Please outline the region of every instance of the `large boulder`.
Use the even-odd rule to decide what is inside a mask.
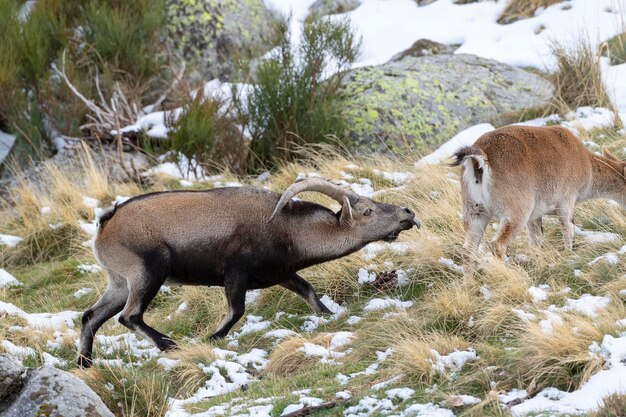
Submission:
[[[355,9],[360,6],[362,0],[316,0],[310,7],[309,9],[312,14],[322,15],[327,15],[343,13],[349,12]]]
[[[15,399],[23,387],[28,377],[27,369],[23,367],[19,361],[13,357],[7,354],[0,354],[0,413]]]
[[[271,37],[275,18],[265,6],[262,0],[168,0],[167,4],[168,32],[169,42],[183,58],[197,67],[199,79],[227,78],[232,72],[240,53],[243,59],[247,56],[259,56],[269,49],[268,41]]]
[[[0,357],[0,417],[34,417],[38,416],[59,417],[114,417],[113,413],[109,410],[100,398],[81,380],[69,373],[53,367],[45,366],[35,369],[26,369],[17,360],[3,353]]]
[[[553,87],[546,79],[533,73],[492,60],[470,55],[435,55],[419,57],[408,56],[400,60],[382,65],[358,68],[351,71],[344,80],[344,91],[349,98],[345,113],[349,122],[349,136],[360,149],[383,151],[400,151],[407,147],[424,151],[432,149],[445,141],[461,130],[479,123],[489,122],[497,126],[510,122],[512,114],[528,109],[539,108],[548,105],[552,97]]]

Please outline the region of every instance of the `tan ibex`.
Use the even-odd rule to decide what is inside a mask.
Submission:
[[[497,258],[504,259],[509,244],[523,227],[527,226],[530,245],[540,246],[543,238],[542,215],[557,214],[560,221],[565,247],[570,252],[573,248],[574,227],[573,222],[574,207],[577,202],[597,198],[608,198],[618,201],[623,207],[626,194],[625,163],[605,150],[603,156],[593,154],[567,129],[555,126],[546,127],[509,126],[484,134],[471,146],[459,149],[454,155],[455,159],[451,166],[461,165],[461,183],[463,206],[463,221],[466,235],[464,247],[466,265],[470,265],[490,219],[495,216],[501,223],[492,244],[492,252]]]

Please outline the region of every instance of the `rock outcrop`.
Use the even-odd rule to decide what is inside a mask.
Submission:
[[[190,1],[168,0],[167,7],[169,42],[182,57],[198,67],[199,79],[209,80],[215,78],[227,79],[233,70],[239,55],[244,58],[248,56],[261,56],[269,47],[268,42],[272,34],[272,22],[275,18],[265,6],[262,0],[204,0]]]
[[[344,80],[344,92],[349,98],[345,112],[349,122],[348,136],[361,150],[398,151],[407,148],[429,150],[444,142],[461,130],[479,123],[489,122],[495,125],[510,123],[512,114],[528,109],[540,108],[548,105],[554,91],[551,83],[539,75],[492,60],[470,55],[434,55],[419,57],[408,56],[398,61],[390,62],[383,65],[358,68],[351,71]]]
[[[37,416],[58,417],[110,417],[114,416],[99,397],[82,381],[68,372],[49,366],[33,369],[24,368],[18,361],[9,355],[0,354],[0,417],[33,417]]]

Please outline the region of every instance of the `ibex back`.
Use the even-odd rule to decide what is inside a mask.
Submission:
[[[565,248],[572,251],[574,234],[573,215],[574,207],[577,202],[597,198],[611,198],[623,205],[626,194],[626,183],[624,176],[626,163],[605,151],[603,156],[593,154],[567,129],[560,127],[507,126],[493,131],[480,137],[473,146],[462,148],[455,153],[453,166],[461,165],[461,183],[463,206],[463,221],[466,234],[464,249],[466,261],[473,259],[477,247],[491,218],[496,217],[501,223],[492,244],[492,252],[500,259],[505,257],[508,245],[525,225],[528,231],[529,241],[532,245],[540,246],[543,238],[542,215],[556,214],[560,220]]]

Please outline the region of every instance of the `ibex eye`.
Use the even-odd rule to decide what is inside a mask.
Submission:
[[[368,216],[372,214],[373,210],[368,208],[363,214],[364,216]]]

